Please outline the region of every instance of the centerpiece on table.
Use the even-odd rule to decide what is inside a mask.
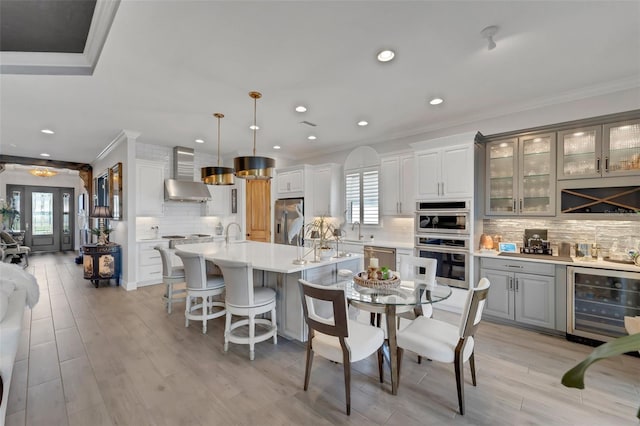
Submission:
[[[379,263],[377,258],[370,258],[368,270],[360,273],[354,276],[354,282],[359,285],[365,287],[379,289],[397,288],[401,282],[400,277],[386,266],[379,267]]]

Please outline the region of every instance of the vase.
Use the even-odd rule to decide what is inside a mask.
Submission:
[[[321,260],[327,260],[332,257],[333,253],[333,249],[331,248],[327,248],[325,249],[319,249],[319,256]]]

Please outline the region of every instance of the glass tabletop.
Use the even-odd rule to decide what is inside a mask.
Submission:
[[[376,289],[360,286],[352,280],[337,283],[337,286],[345,289],[345,293],[348,300],[377,305],[415,305],[425,303],[436,303],[444,300],[450,297],[452,291],[450,287],[444,284],[437,284],[435,288],[428,293],[428,297],[421,299],[421,295],[425,286],[420,284],[416,285],[414,281],[402,280],[400,287],[389,289]]]

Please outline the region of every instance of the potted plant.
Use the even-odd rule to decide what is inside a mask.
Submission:
[[[108,245],[109,243],[109,235],[112,231],[112,229],[108,228],[91,228],[90,231],[91,234],[97,236],[98,240],[97,245]]]
[[[313,219],[313,221],[306,225],[306,235],[310,238],[316,240],[316,248],[319,252],[320,259],[329,259],[333,254],[333,249],[330,245],[329,242],[334,236],[335,227],[326,216],[321,216]]]

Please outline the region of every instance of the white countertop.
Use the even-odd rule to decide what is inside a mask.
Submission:
[[[228,245],[223,242],[185,244],[176,246],[176,250],[203,254],[206,259],[214,262],[218,259],[250,262],[255,269],[288,274],[331,264],[335,264],[363,257],[358,253],[348,257],[332,258],[315,263],[311,262],[314,253],[309,254],[304,258],[309,262],[304,265],[297,265],[292,263],[297,257],[297,247],[286,245],[249,241],[232,242]],[[305,253],[310,250],[304,249]]]
[[[548,256],[548,259],[543,259],[535,257],[529,258],[504,255],[498,256],[498,252],[494,251],[482,251],[473,253],[474,256],[479,257],[485,257],[498,258],[508,260],[516,260],[529,262],[546,263],[558,264],[572,266],[588,267],[595,268],[608,269],[620,271],[640,272],[640,267],[630,264],[621,263],[602,260],[583,260],[580,258],[573,257],[571,262],[560,260],[555,256]]]

